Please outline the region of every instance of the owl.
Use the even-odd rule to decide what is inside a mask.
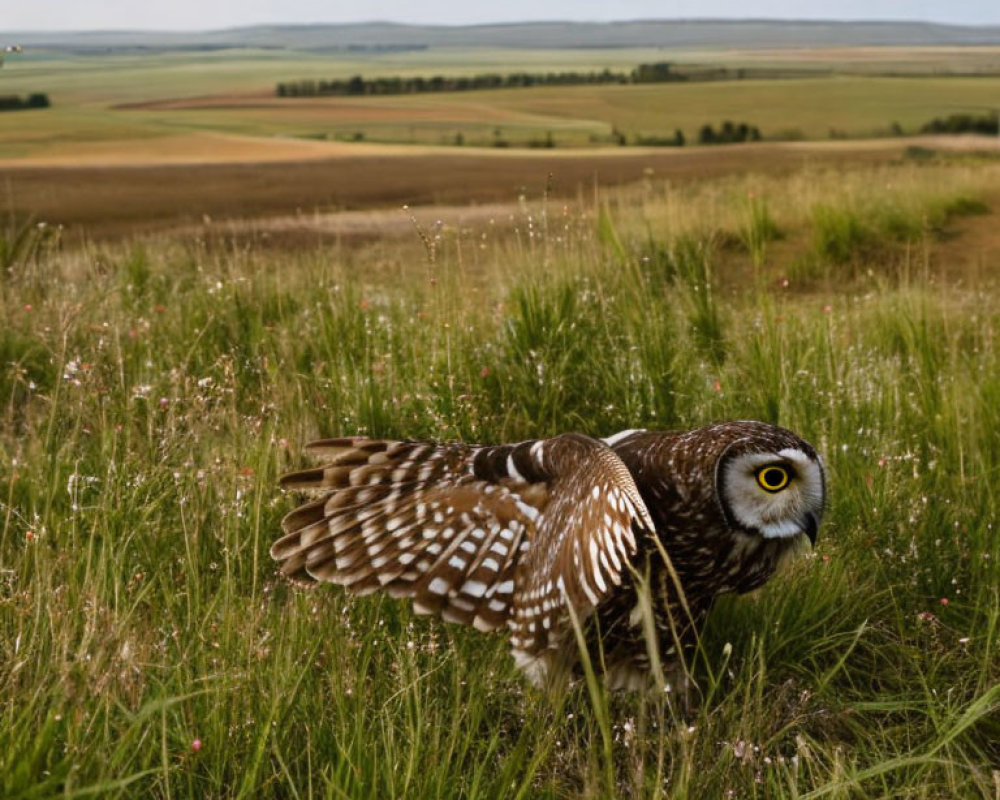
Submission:
[[[714,600],[722,594],[750,592],[768,581],[783,557],[805,539],[814,544],[825,502],[825,472],[815,449],[788,429],[754,421],[731,421],[686,432],[627,430],[601,440],[577,433],[496,446],[355,438],[324,439],[306,446],[319,465],[283,476],[281,484],[313,498],[283,518],[283,534],[270,549],[285,575],[340,584],[361,595],[381,590],[412,602],[415,611],[488,631],[507,630],[515,662],[537,686],[578,674],[584,658],[601,667],[609,688],[640,689],[689,654]]]

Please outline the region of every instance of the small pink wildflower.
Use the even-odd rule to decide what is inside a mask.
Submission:
[[[31,312],[33,309],[33,305],[29,303],[24,305],[24,311],[27,312]]]
[[[481,379],[482,378],[487,378],[490,374],[490,369],[487,367],[483,367],[480,372]]]
[[[194,753],[200,751],[202,744],[201,739],[195,738],[191,744],[191,749]]]
[[[939,600],[941,606],[946,607],[949,603],[949,598],[945,597],[944,597]]]

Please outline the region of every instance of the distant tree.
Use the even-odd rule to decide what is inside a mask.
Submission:
[[[672,63],[668,62],[654,62],[656,63],[641,64],[632,71],[631,78],[634,83],[666,82],[673,79],[671,72]]]
[[[42,93],[34,93],[24,98],[17,95],[8,95],[0,96],[0,111],[10,111],[47,108],[51,105],[48,96]]]
[[[998,114],[975,115],[966,113],[959,113],[943,118],[936,118],[922,126],[921,132],[936,134],[946,133],[950,134],[965,133],[975,133],[987,135],[998,135]]]
[[[710,124],[703,125],[699,132],[699,143],[704,144],[717,144],[756,141],[761,139],[760,129],[745,122],[737,123],[726,119],[717,132]]]

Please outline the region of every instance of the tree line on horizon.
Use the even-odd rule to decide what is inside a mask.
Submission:
[[[472,90],[603,84],[628,84],[657,83],[690,80],[690,76],[675,70],[671,62],[656,62],[639,65],[629,72],[618,72],[608,69],[586,72],[572,71],[539,73],[515,72],[506,74],[484,73],[471,76],[392,76],[367,79],[360,75],[345,79],[320,80],[306,79],[276,84],[277,97],[308,97],[329,95],[352,96],[405,94],[413,93],[465,91]]]

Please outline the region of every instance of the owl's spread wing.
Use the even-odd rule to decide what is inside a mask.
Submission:
[[[585,618],[620,585],[643,534],[653,534],[654,525],[630,473],[619,457],[604,442],[577,434],[565,434],[554,438],[516,447],[512,454],[515,465],[528,456],[537,476],[546,476],[550,491],[549,504],[536,522],[532,543],[522,558],[522,570],[510,624],[512,647],[532,655],[559,646],[569,624],[568,609],[579,619]]]
[[[320,466],[283,476],[282,485],[316,497],[283,519],[284,535],[270,549],[286,574],[336,582],[362,594],[383,588],[395,596],[412,598],[416,610],[491,631],[507,622],[515,649],[533,654],[557,645],[569,606],[583,619],[620,583],[637,546],[636,534],[654,528],[628,469],[606,444],[590,437],[569,433],[550,439],[491,447],[347,438],[314,442],[308,449],[323,462]]]
[[[411,597],[418,613],[437,613],[449,621],[469,623],[490,631],[507,621],[513,594],[516,558],[528,545],[528,532],[535,509],[503,486],[478,478],[472,468],[477,448],[461,444],[434,444],[353,438],[316,441],[306,448],[323,463],[318,467],[283,476],[283,487],[302,490],[318,498],[287,515],[281,524],[286,534],[271,547],[272,556],[281,561],[284,574],[335,582],[363,595],[382,588],[395,597]],[[544,503],[544,496],[531,496],[533,503]]]

